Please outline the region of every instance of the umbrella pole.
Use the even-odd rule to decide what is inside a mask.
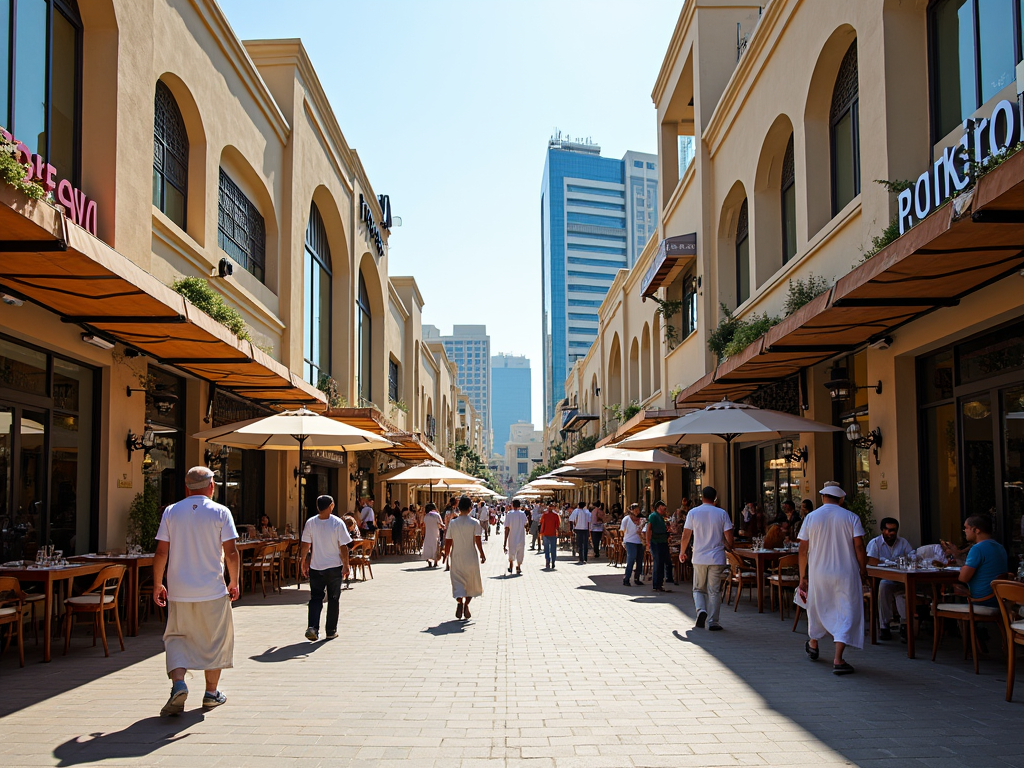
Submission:
[[[303,472],[302,474],[303,458],[303,446],[306,436],[301,434],[298,438],[299,447],[298,458],[297,493],[298,517],[298,527],[300,538],[304,527],[304,517],[302,513],[303,491],[302,486]]]
[[[727,511],[732,518],[735,513],[732,507],[733,501],[732,497],[733,493],[732,474],[732,451],[731,447],[733,436],[726,436],[726,465],[727,475],[726,479],[727,503],[728,506]]]

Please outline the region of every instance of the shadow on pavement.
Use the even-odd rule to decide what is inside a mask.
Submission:
[[[261,654],[249,657],[253,660],[262,663],[277,663],[297,659],[306,658],[331,641],[321,640],[316,642],[304,641],[285,646],[269,648]]]
[[[151,717],[138,721],[122,731],[107,733],[96,733],[71,739],[53,749],[53,756],[59,760],[57,766],[70,766],[95,763],[105,760],[120,760],[146,756],[163,747],[189,737],[182,731],[204,720],[204,712],[198,708],[173,717]]]
[[[450,620],[421,631],[435,636],[442,636],[461,633],[465,631],[466,621],[462,620]]]

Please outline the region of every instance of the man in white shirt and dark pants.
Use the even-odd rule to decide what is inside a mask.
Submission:
[[[233,627],[231,605],[239,596],[239,556],[236,546],[237,532],[229,509],[212,501],[215,474],[205,466],[196,466],[186,473],[187,498],[170,506],[164,511],[156,537],[157,545],[153,566],[154,602],[168,611],[164,639],[167,674],[173,680],[171,694],[160,715],[177,715],[183,711],[188,692],[184,679],[187,669],[204,670],[206,687],[202,705],[207,710],[224,704],[226,700],[218,685],[222,670],[233,666]],[[224,579],[225,562],[228,570],[228,583]],[[165,568],[168,582],[164,586]]]
[[[325,639],[336,639],[340,608],[339,602],[343,579],[347,578],[349,567],[348,546],[352,540],[343,521],[332,513],[335,505],[332,496],[320,495],[316,501],[318,516],[307,520],[302,532],[300,560],[303,576],[308,577],[310,584],[310,599],[308,605],[308,628],[304,636],[312,642],[318,639],[320,616],[326,594],[328,603],[325,630]]]
[[[360,514],[360,527],[363,532],[371,532],[376,530],[375,521],[375,514],[372,505],[372,499],[366,498]]]
[[[728,512],[715,505],[717,494],[716,489],[705,485],[702,492],[703,503],[688,512],[681,539],[679,561],[685,563],[687,556],[686,552],[692,537],[693,542],[693,597],[697,612],[696,627],[717,631],[722,629],[719,620],[722,597],[722,585],[727,573],[726,550],[733,547],[732,523]]]
[[[911,555],[917,551],[906,539],[898,535],[899,523],[895,518],[887,517],[880,522],[881,535],[871,540],[868,544],[866,550],[867,561],[869,565],[876,565],[881,561],[895,562],[897,558]],[[892,639],[890,625],[894,617],[894,607],[903,621],[910,621],[906,615],[905,588],[901,583],[882,578],[879,582],[878,601],[878,608],[880,639],[887,641]],[[905,636],[906,624],[901,627],[901,636]]]
[[[573,526],[576,542],[576,547],[578,558],[578,564],[583,564],[587,562],[589,550],[590,528],[591,514],[587,507],[585,502],[580,500],[578,506],[569,516],[569,521]]]

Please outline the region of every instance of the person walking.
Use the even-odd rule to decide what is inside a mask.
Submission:
[[[473,502],[466,496],[462,496],[458,502],[458,514],[446,528],[444,552],[450,566],[450,574],[453,597],[457,600],[456,619],[471,619],[469,605],[472,598],[481,596],[483,592],[480,565],[487,561],[483,549],[479,522],[470,517]],[[479,553],[479,562],[475,557]]]
[[[599,502],[594,505],[591,515],[590,528],[591,542],[595,558],[600,559],[600,551],[606,519],[603,503]]]
[[[435,568],[437,564],[440,542],[440,534],[445,530],[445,526],[433,502],[429,502],[425,507],[423,522],[424,532],[422,555],[428,564],[428,568]]]
[[[222,669],[232,668],[234,639],[231,602],[238,600],[240,558],[236,547],[237,531],[229,508],[212,501],[214,490],[214,473],[204,465],[189,469],[185,477],[187,497],[164,510],[156,536],[157,546],[153,564],[154,603],[167,609],[167,621],[164,636],[167,675],[172,681],[171,695],[161,711],[164,716],[180,714],[184,709],[189,690],[184,680],[187,669],[203,670],[206,684],[202,705],[207,711],[223,704],[228,700],[218,687]],[[225,563],[228,571],[228,582],[224,578]]]
[[[308,622],[305,637],[312,642],[318,639],[320,617],[326,593],[328,607],[325,628],[325,638],[329,640],[338,637],[339,604],[342,582],[349,575],[349,545],[352,541],[343,521],[332,513],[335,506],[334,499],[328,495],[321,495],[316,500],[318,515],[306,521],[301,538],[300,562],[303,576],[309,578],[310,598],[308,605]]]
[[[840,505],[847,494],[837,484],[826,484],[819,493],[824,503],[804,519],[799,535],[800,596],[807,602],[808,638],[804,650],[813,662],[819,658],[819,640],[827,633],[833,636],[835,643],[833,673],[837,675],[852,674],[855,670],[843,657],[847,645],[862,649],[864,636],[863,583],[867,577],[867,563],[864,528],[859,517]]]
[[[620,525],[620,529],[623,533],[623,543],[625,547],[627,557],[625,575],[623,582],[624,586],[630,586],[630,580],[631,574],[637,587],[643,585],[642,578],[644,545],[642,535],[643,520],[640,515],[639,504],[632,502]]]
[[[667,505],[659,499],[654,506],[655,511],[649,515],[646,536],[646,543],[652,554],[652,586],[654,591],[661,592],[672,592],[663,586],[665,575],[666,564],[669,560],[668,531],[666,520]]]
[[[727,511],[717,506],[717,492],[712,486],[704,486],[702,492],[703,503],[689,511],[684,524],[680,545],[679,561],[684,564],[688,558],[687,549],[692,537],[693,543],[692,565],[693,569],[693,595],[696,612],[696,628],[707,628],[711,631],[722,630],[719,622],[722,597],[722,585],[728,573],[726,551],[733,548],[732,521]]]
[[[555,569],[559,530],[561,525],[561,517],[552,504],[541,517],[540,530],[545,556],[545,567],[551,570]]]
[[[442,547],[442,559],[446,564],[445,572],[449,572],[451,569],[447,557],[445,546],[443,543],[444,536],[446,535],[447,528],[454,519],[458,516],[457,501],[456,497],[451,497],[447,503],[443,517],[443,526],[441,529],[441,533],[439,545]]]
[[[569,521],[573,528],[575,536],[576,546],[576,553],[578,557],[577,564],[586,564],[588,557],[588,553],[591,513],[588,509],[586,504],[583,500],[579,500],[577,508],[569,515]]]
[[[540,532],[540,522],[543,515],[540,509],[534,509],[529,516],[529,529],[532,536],[530,550],[532,551],[541,549]]]
[[[490,520],[490,512],[487,506],[482,500],[477,503],[476,514],[475,516],[481,526],[483,533],[483,537],[485,541],[489,540]]]
[[[517,574],[522,575],[521,566],[525,555],[526,531],[528,522],[526,513],[520,507],[520,503],[517,498],[512,504],[512,510],[506,514],[504,542],[503,552],[507,552],[509,563],[507,571],[511,574],[514,560]]]

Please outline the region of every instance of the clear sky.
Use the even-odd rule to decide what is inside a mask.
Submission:
[[[493,351],[527,355],[531,360],[533,421],[539,429],[542,421],[540,224],[539,200],[546,142],[556,129],[600,143],[603,156],[619,158],[627,149],[657,153],[656,116],[650,96],[683,0],[518,0],[461,2],[454,0],[291,0],[219,0],[232,26],[241,39],[301,38],[324,87],[349,145],[357,149],[376,194],[390,194],[393,213],[404,221],[390,237],[390,275],[414,275],[425,298],[424,319],[449,334],[453,324],[487,324]]]

